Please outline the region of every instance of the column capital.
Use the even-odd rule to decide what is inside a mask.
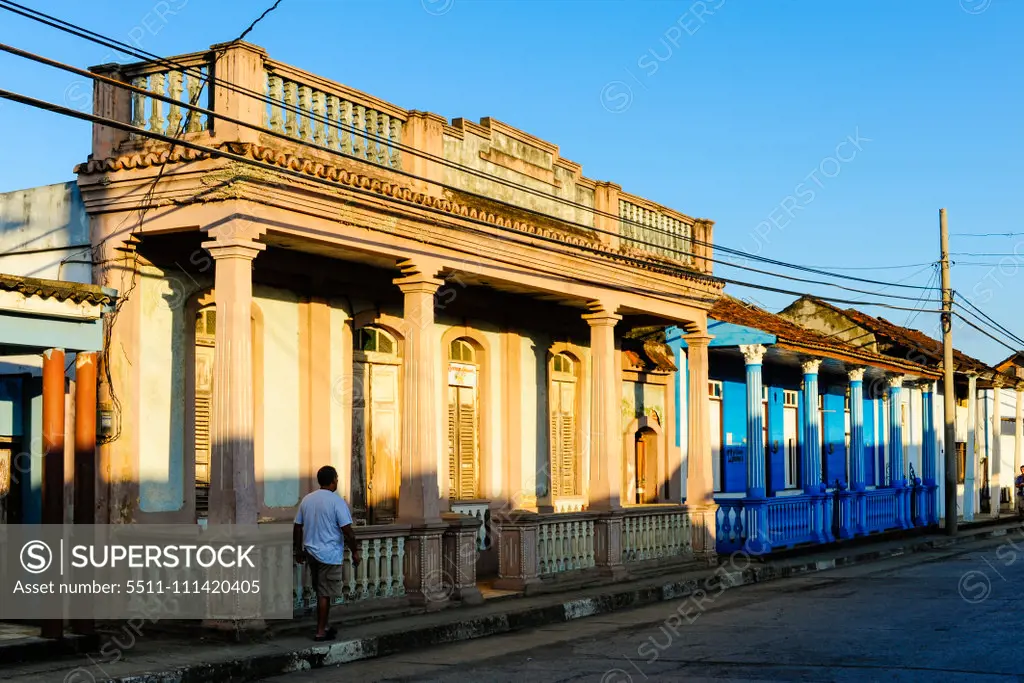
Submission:
[[[215,260],[234,258],[253,261],[258,254],[266,249],[267,245],[250,239],[233,237],[229,238],[221,238],[204,242],[200,245],[208,251]]]
[[[763,358],[767,351],[766,347],[762,345],[740,345],[739,348],[744,357],[745,361],[747,365],[761,365],[763,361]]]
[[[398,262],[398,266],[402,273],[402,277],[393,279],[393,284],[397,285],[403,293],[434,293],[444,284],[444,280],[435,277],[441,270],[441,266],[434,261],[423,259],[409,259]]]
[[[992,380],[991,384],[993,389],[997,390],[1003,388],[1007,383],[1001,378],[997,377]]]
[[[904,375],[891,375],[886,378],[887,383],[891,389],[895,389],[902,388],[904,380]]]
[[[863,382],[864,377],[866,369],[862,367],[859,367],[848,370],[848,375],[850,382]]]
[[[623,318],[615,312],[619,309],[618,305],[603,301],[598,300],[588,301],[588,313],[580,316],[592,326],[599,326],[608,325],[613,326]]]
[[[822,360],[820,359],[809,359],[801,362],[802,370],[804,375],[818,374]]]
[[[682,336],[682,339],[686,342],[688,347],[707,347],[709,344],[715,337],[705,333],[693,333]]]

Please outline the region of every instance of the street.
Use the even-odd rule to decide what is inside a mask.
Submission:
[[[672,602],[535,630],[270,679],[278,683],[303,683],[307,681],[490,681],[639,683],[662,681],[933,681],[1024,680],[1024,617],[1020,592],[1024,584],[1024,532],[1016,530],[1005,537],[792,579],[729,589],[699,605],[692,600]]]

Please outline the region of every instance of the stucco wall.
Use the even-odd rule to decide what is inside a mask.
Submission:
[[[575,174],[556,164],[553,154],[523,139],[517,139],[497,130],[490,130],[490,138],[478,136],[475,128],[465,130],[464,139],[447,133],[444,137],[444,158],[473,169],[569,202],[594,207],[594,193],[592,189],[577,184]],[[447,185],[541,212],[545,214],[593,227],[593,212],[584,208],[576,208],[563,201],[549,199],[479,175],[471,174],[457,168],[445,167],[443,181]]]
[[[69,182],[0,194],[0,273],[87,283],[92,282],[89,224],[76,182]]]

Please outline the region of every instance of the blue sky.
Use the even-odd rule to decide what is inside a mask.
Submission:
[[[820,267],[917,266],[903,269],[843,271],[873,281],[845,286],[917,297],[920,291],[886,287],[885,283],[928,285],[938,253],[938,208],[948,208],[952,252],[1022,253],[1020,258],[954,256],[953,285],[1004,326],[1024,337],[1018,304],[1024,279],[1024,224],[1010,204],[1024,183],[1024,98],[1021,91],[1024,3],[1011,0],[792,0],[616,1],[378,0],[374,2],[286,0],[247,37],[277,58],[409,108],[475,120],[488,115],[559,145],[563,156],[583,165],[585,176],[620,183],[624,189],[716,223],[715,243],[790,262]],[[162,55],[181,54],[234,38],[270,3],[217,0],[107,1],[28,0],[32,6]],[[88,155],[89,125],[0,101],[0,192],[61,181]],[[129,59],[6,13],[0,13],[0,40],[80,66]],[[87,108],[88,85],[69,75],[0,55],[1,87]],[[716,264],[719,276],[851,299],[883,300],[875,296],[771,278]],[[956,327],[956,346],[993,363],[1011,351],[965,326]],[[777,311],[793,297],[730,286],[727,290]],[[938,316],[924,312],[912,318],[913,326],[937,335]],[[1015,237],[981,238],[958,236],[958,232],[1021,232]],[[867,309],[902,325],[911,313]]]

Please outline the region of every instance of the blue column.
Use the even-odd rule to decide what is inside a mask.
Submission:
[[[863,388],[864,368],[857,368],[849,371],[850,385],[850,451],[848,455],[850,459],[850,486],[852,499],[850,506],[851,520],[849,526],[851,534],[860,535],[867,533],[866,524],[866,493],[866,463],[864,421],[864,405]]]
[[[912,525],[909,516],[909,501],[904,468],[903,455],[901,414],[902,376],[897,375],[889,377],[889,420],[890,480],[892,488],[896,489],[896,524],[903,529]]]
[[[906,486],[906,474],[904,470],[902,436],[901,408],[902,376],[894,376],[889,378],[890,438],[890,462],[892,487],[901,488]]]
[[[801,484],[805,493],[819,494],[822,490],[821,451],[821,428],[818,409],[818,372],[821,360],[809,360],[802,364],[804,381],[803,440],[801,447]]]
[[[935,384],[930,382],[922,386],[922,409],[923,431],[922,466],[922,481],[925,493],[924,498],[925,502],[924,519],[927,525],[936,524],[938,520],[936,505],[937,452],[935,434]]]
[[[809,496],[809,504],[811,508],[812,532],[817,542],[824,544],[828,539],[831,520],[826,518],[825,487],[822,481],[821,454],[821,427],[818,406],[818,372],[821,360],[809,360],[802,363],[804,379],[803,439],[801,446],[802,461],[801,482],[804,493]]]
[[[746,517],[747,524],[746,535],[747,548],[757,548],[761,552],[767,552],[770,548],[770,536],[768,525],[766,490],[766,479],[762,406],[762,361],[767,349],[761,345],[741,345],[740,349],[746,361],[746,399],[747,482]]]
[[[746,431],[747,445],[747,495],[751,498],[765,498],[766,481],[762,407],[762,360],[767,348],[760,345],[745,345],[740,347],[746,361],[746,375],[747,419]]]

